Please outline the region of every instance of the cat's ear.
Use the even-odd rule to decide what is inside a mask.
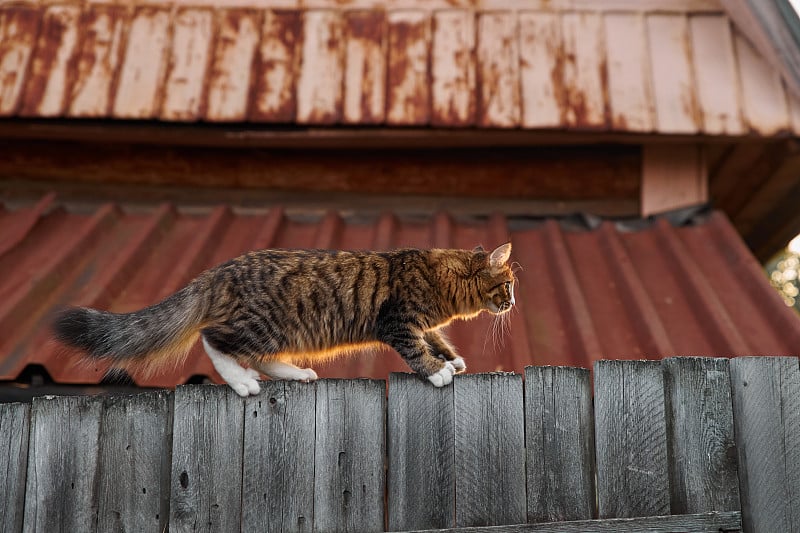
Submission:
[[[480,245],[478,245],[472,251],[474,252],[472,253],[485,252],[484,248]]]
[[[489,257],[489,264],[490,268],[494,269],[498,269],[505,265],[510,258],[511,250],[511,243],[509,242],[498,247],[492,251]]]

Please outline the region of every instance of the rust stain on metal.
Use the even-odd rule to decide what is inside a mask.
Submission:
[[[495,13],[482,13],[479,18],[478,68],[478,86],[479,100],[478,123],[483,126],[502,127],[516,127],[520,119],[519,62],[517,22],[516,14],[509,12],[497,12]]]
[[[429,122],[430,106],[429,60],[431,24],[430,13],[419,11],[397,11],[389,14],[389,52],[388,75],[388,105],[387,120],[390,124],[407,125],[421,125]]]
[[[474,122],[476,113],[476,86],[475,15],[471,10],[438,12],[434,17],[433,41],[435,45],[432,54],[432,113],[431,122],[435,125],[460,126],[470,125]]]
[[[385,15],[382,11],[370,10],[348,12],[345,19],[345,34],[346,40],[344,112],[345,123],[375,124],[383,122],[385,113],[386,43],[386,24]]]
[[[344,41],[343,20],[340,12],[331,10],[314,10],[305,12],[303,18],[303,39],[301,67],[297,87],[297,122],[312,124],[332,124],[339,121],[342,114],[343,92],[344,60],[345,45]]]
[[[16,113],[21,101],[20,96],[39,29],[41,16],[40,10],[34,6],[12,4],[4,7],[0,11],[0,115],[10,115]]]
[[[563,72],[566,98],[566,123],[570,126],[581,128],[592,128],[605,127],[608,121],[607,100],[608,87],[604,37],[599,13],[571,13],[563,16],[565,59]]]
[[[48,7],[45,12],[41,30],[32,62],[30,73],[26,82],[23,102],[20,114],[24,116],[58,116],[63,114],[72,76],[76,67],[79,38],[78,25],[80,18],[80,7],[71,5],[58,5]]]
[[[88,11],[84,11],[81,23],[81,30],[84,36],[74,84],[72,88],[68,112],[69,116],[92,117],[108,116],[115,77],[120,63],[130,10],[123,6],[98,4],[92,4]]]
[[[213,12],[208,9],[185,8],[177,11],[173,20],[171,49],[167,67],[166,80],[162,90],[161,118],[168,120],[195,120],[199,117],[206,77],[209,67],[213,37]]]
[[[262,31],[262,39],[258,51],[254,75],[254,89],[250,115],[250,119],[255,121],[290,122],[295,119],[296,103],[295,95],[300,55],[300,45],[302,34],[301,13],[297,11],[276,11],[266,11]]]
[[[245,120],[251,89],[251,76],[256,48],[260,42],[261,12],[253,9],[227,9],[220,13],[219,31],[215,49],[213,66],[210,73],[209,88],[207,102],[206,118],[210,120],[231,121]]]

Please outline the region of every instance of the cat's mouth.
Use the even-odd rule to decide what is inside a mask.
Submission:
[[[490,301],[488,304],[488,309],[491,313],[499,315],[510,311],[513,305],[511,301],[506,301],[502,302],[499,306],[494,303]]]

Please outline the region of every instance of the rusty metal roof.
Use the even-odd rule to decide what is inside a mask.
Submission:
[[[223,205],[212,209],[180,209],[168,204],[129,210],[112,203],[78,210],[64,207],[51,193],[34,205],[0,209],[0,380],[15,380],[28,364],[42,365],[58,383],[101,383],[105,367],[76,366],[51,339],[46,327],[49,312],[57,305],[87,305],[124,313],[152,304],[181,287],[202,270],[245,251],[265,247],[385,249],[403,246],[469,247],[494,245],[510,238],[514,245],[513,259],[521,265],[517,294],[518,306],[511,319],[509,331],[497,339],[490,317],[451,326],[451,337],[466,358],[471,371],[522,370],[526,364],[589,366],[599,358],[658,358],[676,355],[736,356],[757,354],[784,355],[800,353],[800,320],[771,288],[762,270],[723,214],[715,212],[678,227],[662,219],[637,229],[606,221],[594,229],[574,228],[567,222],[519,220],[497,215],[486,218],[458,218],[442,212],[430,217],[343,215],[336,212],[290,212],[280,207],[243,211]],[[316,369],[322,377],[386,377],[389,372],[407,369],[397,353],[357,355]],[[217,378],[208,360],[196,346],[186,366],[166,375],[135,379],[139,385],[172,386],[199,375]]]
[[[736,135],[800,132],[800,101],[786,89],[783,78],[734,25],[716,0],[667,2],[583,1],[379,2],[375,1],[323,2],[241,0],[213,2],[31,3],[0,3],[0,117],[60,117],[268,123],[307,125],[364,125],[566,129],[677,134]]]

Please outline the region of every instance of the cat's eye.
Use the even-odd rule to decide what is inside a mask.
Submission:
[[[511,290],[511,283],[512,282],[508,281],[504,283],[504,287],[507,292],[510,292]]]

